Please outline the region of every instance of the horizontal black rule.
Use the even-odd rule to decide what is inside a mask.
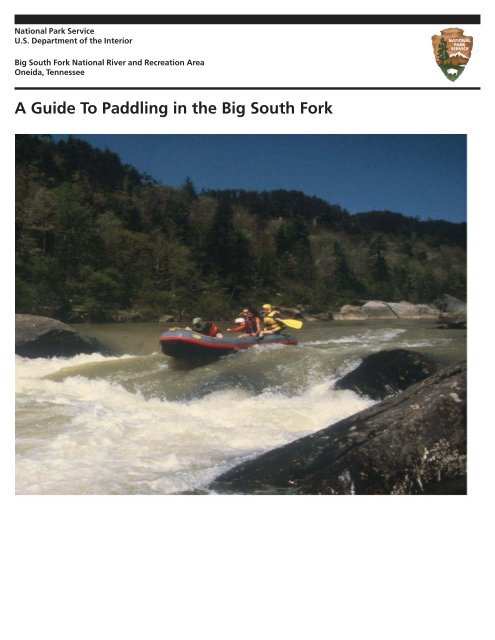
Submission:
[[[470,24],[480,24],[480,14],[401,14],[362,14],[358,15],[346,14],[329,15],[325,14],[261,15],[257,14],[249,15],[245,14],[241,15],[223,14],[213,15],[153,14],[149,15],[143,14],[19,14],[15,16],[15,24],[145,24],[341,24],[440,24],[446,26],[454,26]]]

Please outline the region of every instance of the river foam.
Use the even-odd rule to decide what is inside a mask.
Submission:
[[[241,461],[325,427],[368,406],[370,402],[349,391],[335,391],[330,379],[314,381],[296,394],[272,386],[257,394],[242,388],[222,389],[190,400],[174,401],[156,397],[147,397],[138,391],[130,391],[112,377],[89,378],[82,375],[57,376],[61,371],[93,365],[113,370],[128,363],[128,358],[107,358],[97,355],[65,359],[17,359],[17,437],[16,492],[20,494],[91,494],[174,493],[191,490],[205,485],[216,476]]]
[[[320,340],[306,341],[302,343],[305,346],[341,345],[370,344],[374,344],[378,345],[390,342],[397,338],[401,334],[406,333],[406,329],[397,328],[393,329],[367,330],[360,333],[356,333],[339,337]]]

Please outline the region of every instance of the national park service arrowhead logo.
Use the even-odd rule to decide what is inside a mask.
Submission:
[[[441,35],[432,35],[432,41],[435,58],[438,65],[444,74],[449,80],[454,81],[461,75],[470,59],[473,43],[473,37],[464,35],[464,30],[457,28],[450,28],[441,30]]]

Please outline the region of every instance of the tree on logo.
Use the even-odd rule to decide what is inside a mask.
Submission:
[[[449,59],[449,54],[447,49],[447,45],[443,37],[442,37],[439,44],[438,49],[438,59],[440,63],[441,64],[445,64]]]

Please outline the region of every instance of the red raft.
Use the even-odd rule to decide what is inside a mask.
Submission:
[[[161,349],[164,354],[179,359],[192,359],[205,356],[211,358],[220,357],[244,349],[256,346],[266,346],[276,344],[297,345],[297,340],[288,334],[273,334],[262,337],[234,337],[216,338],[203,335],[189,330],[178,329],[164,332],[160,338]]]

